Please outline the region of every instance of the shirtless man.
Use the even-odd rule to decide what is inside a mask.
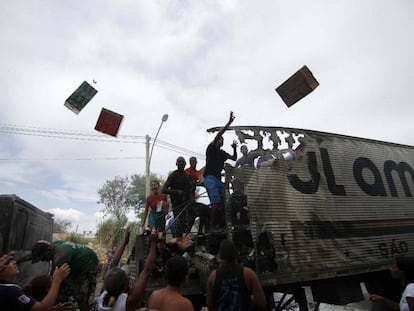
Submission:
[[[173,256],[166,262],[165,275],[167,283],[166,287],[155,291],[150,295],[148,303],[148,308],[160,311],[194,311],[192,303],[190,300],[182,296],[181,292],[183,288],[187,283],[188,279],[188,265],[187,260],[180,256]]]

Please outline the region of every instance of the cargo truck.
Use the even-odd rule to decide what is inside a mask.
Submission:
[[[399,255],[414,256],[414,147],[405,145],[342,135],[294,128],[245,126],[229,128],[225,135],[225,140],[235,138],[249,147],[251,156],[256,158],[253,166],[234,167],[226,164],[224,178],[226,192],[224,212],[225,234],[195,235],[191,261],[194,270],[185,293],[202,304],[208,275],[217,265],[216,257],[219,243],[224,238],[232,240],[238,249],[239,261],[253,268],[258,275],[267,296],[269,309],[276,310],[285,310],[294,299],[301,311],[308,310],[310,300],[317,310],[319,303],[344,304],[362,300],[367,292],[378,293],[390,296],[399,291],[394,285],[387,270],[393,257]],[[147,248],[145,238],[138,236],[135,259],[137,263],[136,274],[141,269]],[[149,291],[162,285],[155,277],[148,286]],[[276,301],[274,292],[284,293]],[[211,128],[208,132],[215,132],[221,128]],[[264,154],[266,160],[257,164]]]

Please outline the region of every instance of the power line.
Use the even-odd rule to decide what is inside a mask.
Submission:
[[[157,140],[160,146],[158,147],[163,148],[163,147],[167,149],[168,149],[168,147],[177,149],[184,153],[188,155],[196,155],[201,158],[205,158],[205,155],[200,153],[195,152],[188,149],[182,148],[167,142],[161,140]]]
[[[145,159],[145,157],[106,157],[98,158],[100,157],[95,157],[93,158],[0,158],[0,161],[86,161],[107,160],[130,160]]]
[[[71,130],[51,128],[47,128],[31,126],[23,126],[11,124],[0,124],[0,129],[8,129],[13,130],[22,131],[26,130],[29,131],[48,132],[58,134],[74,135],[83,136],[93,136],[97,137],[108,138],[108,136],[100,133],[92,132],[88,132],[76,130]],[[145,136],[131,135],[120,135],[116,137],[134,139],[145,139]]]
[[[103,142],[126,143],[134,143],[145,144],[145,136],[129,135],[120,135],[115,139],[109,138],[105,135],[96,133],[91,133],[79,131],[65,130],[59,129],[23,126],[4,124],[0,124],[0,132],[11,134],[52,138],[61,139],[82,140]],[[200,158],[204,159],[205,155],[161,140],[157,140],[155,143],[159,148],[171,151],[188,156],[192,156],[196,155]],[[153,144],[155,139],[150,138]],[[122,137],[122,140],[118,139]]]
[[[109,138],[103,135],[92,134],[82,133],[82,134],[59,131],[38,130],[4,127],[0,127],[0,132],[12,134],[43,137],[64,139],[79,140],[98,141],[103,142],[126,143],[145,143],[144,139],[142,142],[134,141],[114,139]]]

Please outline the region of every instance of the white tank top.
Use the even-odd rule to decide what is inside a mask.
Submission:
[[[97,300],[98,304],[98,311],[125,311],[126,309],[126,304],[128,295],[127,293],[123,293],[119,295],[115,303],[112,307],[104,306],[103,304],[103,300],[107,292],[105,290],[99,297]]]

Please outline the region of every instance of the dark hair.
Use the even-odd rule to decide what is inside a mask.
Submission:
[[[231,241],[227,240],[223,240],[220,244],[219,254],[220,258],[226,262],[231,263],[236,261],[237,255],[237,251],[234,245]]]
[[[172,286],[179,286],[182,284],[186,277],[188,273],[188,264],[186,259],[180,256],[173,256],[167,260],[165,270],[165,274],[167,281],[168,284]]]
[[[112,268],[106,275],[104,281],[103,288],[107,293],[103,300],[105,306],[106,305],[113,306],[109,302],[111,297],[115,298],[114,300],[115,302],[119,295],[125,291],[126,284],[128,280],[128,278],[124,270],[120,268]]]
[[[403,271],[408,282],[414,282],[414,259],[410,257],[400,256],[396,256],[395,259],[396,264],[399,270]]]
[[[49,242],[45,240],[39,240],[33,244],[31,252],[32,256],[32,263],[36,263],[40,261],[44,260],[44,257],[48,250],[53,247],[50,242]]]
[[[158,184],[158,186],[160,186],[160,182],[156,179],[154,179],[149,182],[152,183],[154,182]]]
[[[42,301],[44,299],[48,292],[51,286],[52,280],[50,276],[48,275],[41,275],[32,279],[29,284],[24,287],[23,290],[26,294],[32,297],[36,300],[38,301]]]

